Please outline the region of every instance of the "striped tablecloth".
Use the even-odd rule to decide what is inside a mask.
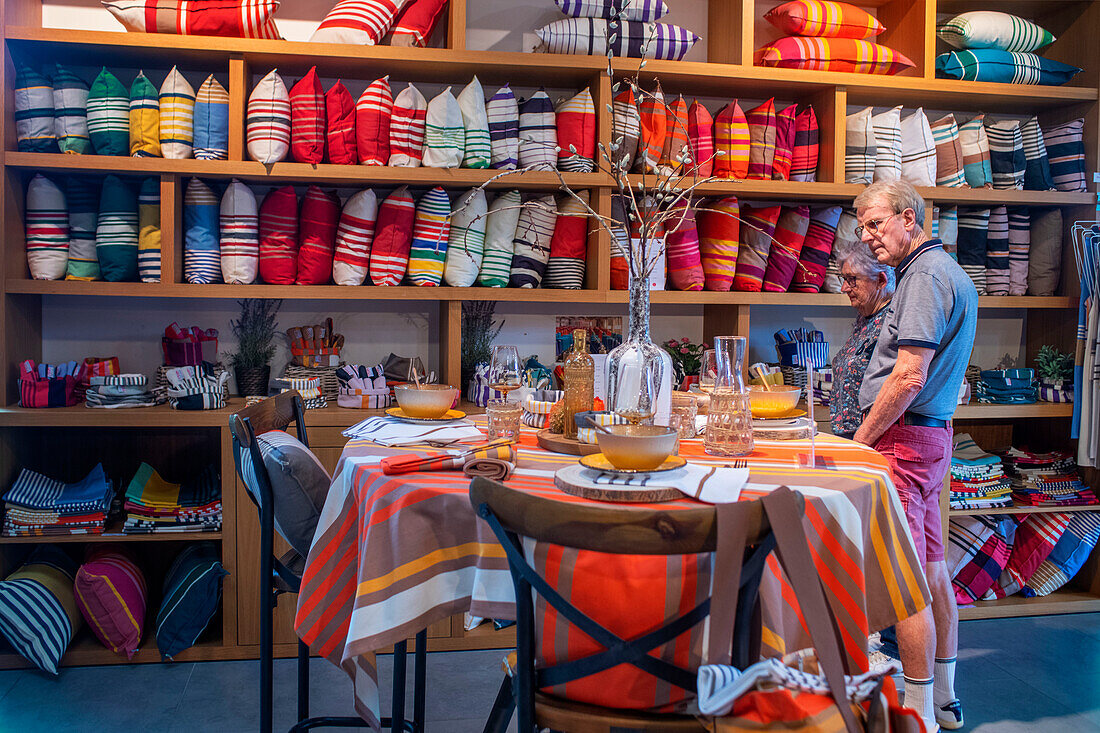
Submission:
[[[344,669],[353,680],[356,709],[369,724],[379,729],[379,694],[372,652],[385,649],[437,621],[465,611],[486,618],[515,619],[514,592],[504,553],[485,524],[476,518],[468,499],[469,480],[456,470],[384,476],[378,462],[385,456],[411,452],[409,448],[386,448],[355,439],[344,448],[306,565],[295,623],[299,636],[317,653]],[[817,438],[818,469],[798,468],[799,458],[808,452],[807,441],[757,441],[743,498],[752,499],[783,483],[806,494],[805,532],[851,657],[864,657],[867,631],[881,629],[922,609],[929,601],[927,586],[884,458],[866,446],[831,436]],[[772,557],[761,586],[765,652],[775,654],[811,646],[789,585]],[[587,502],[553,488],[553,471],[577,459],[538,449],[532,432],[523,432],[516,472],[507,485],[566,502]],[[695,462],[708,463],[700,441],[683,441],[680,454]],[[686,499],[659,506],[669,508],[698,506]]]

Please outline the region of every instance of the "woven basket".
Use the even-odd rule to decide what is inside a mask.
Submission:
[[[336,374],[337,366],[327,367],[310,367],[288,364],[283,376],[287,378],[320,378],[321,394],[329,401],[336,402],[339,389],[339,382]]]
[[[167,366],[161,365],[157,370],[154,380],[153,391],[163,390],[167,390],[169,384],[166,376],[167,370],[178,368],[174,366]],[[221,364],[214,364],[215,378],[219,377],[228,370]],[[223,396],[227,401],[229,398],[229,380],[226,380],[223,389]]]

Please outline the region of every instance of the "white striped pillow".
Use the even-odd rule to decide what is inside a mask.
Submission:
[[[872,125],[875,139],[876,159],[873,180],[878,181],[900,180],[902,155],[900,114],[902,109],[901,105],[880,114],[872,116]]]
[[[472,80],[457,97],[457,101],[463,121],[465,142],[462,167],[480,169],[489,167],[492,152],[490,141],[489,124],[483,89],[475,74]]]
[[[38,280],[57,280],[65,277],[68,261],[69,237],[68,212],[64,193],[54,182],[40,174],[36,174],[28,184],[26,196],[25,227],[25,240],[28,266],[32,278]]]
[[[193,147],[193,119],[196,96],[193,88],[174,65],[159,90],[160,117],[160,140],[162,156],[167,159],[186,159],[192,157]]]
[[[363,45],[374,45],[379,42],[391,25],[398,11],[406,4],[406,0],[340,0],[333,7],[310,38],[310,42],[341,43]]]
[[[454,287],[469,287],[474,284],[481,269],[484,253],[488,210],[487,201],[483,189],[475,188],[462,195],[456,202],[451,219],[451,227],[444,276],[447,285]]]
[[[483,260],[476,283],[481,286],[492,287],[507,287],[510,275],[514,248],[513,244],[520,215],[521,197],[518,189],[499,193],[490,205],[486,219],[486,231]]]
[[[230,284],[252,284],[257,277],[259,253],[258,226],[258,205],[254,192],[245,184],[233,178],[221,199],[219,224],[220,236],[220,258],[223,281]]]
[[[277,70],[273,69],[256,86],[249,98],[246,115],[246,144],[249,155],[252,159],[264,164],[271,164],[285,159],[289,150],[291,121],[289,93]]]
[[[557,134],[553,104],[544,90],[540,89],[529,99],[519,105],[519,149],[518,153],[519,167],[524,168],[530,167],[536,170],[555,170],[557,166]]]
[[[872,108],[868,107],[846,117],[845,142],[845,183],[870,184],[874,177],[876,157],[876,142],[872,122]]]
[[[395,167],[420,167],[423,154],[427,101],[423,96],[411,83],[394,98],[392,115],[390,119],[390,154],[388,165]]]
[[[901,178],[916,186],[926,186],[931,187],[936,185],[937,164],[936,147],[929,122],[922,108],[918,108],[915,113],[900,122],[900,131],[902,148],[901,167]]]
[[[333,267],[333,280],[338,285],[362,286],[368,272],[371,246],[374,236],[377,213],[377,197],[371,189],[365,189],[350,197],[344,205],[337,229],[335,257]]]
[[[425,143],[422,161],[424,167],[451,168],[459,167],[463,161],[465,146],[465,135],[462,114],[457,101],[451,91],[451,87],[448,87],[428,103],[425,125]]]
[[[550,245],[557,220],[557,208],[555,199],[551,194],[527,201],[521,212],[513,242],[513,258],[509,283],[510,287],[536,288],[540,286],[549,257]]]
[[[495,93],[486,106],[491,144],[491,167],[497,169],[515,169],[518,163],[519,125],[517,100],[507,84]]]

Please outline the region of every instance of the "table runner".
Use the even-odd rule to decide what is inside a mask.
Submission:
[[[468,499],[469,480],[458,472],[432,472],[385,476],[378,465],[382,457],[410,452],[409,448],[386,448],[360,439],[345,445],[305,567],[295,626],[300,637],[317,653],[345,670],[353,682],[356,709],[369,725],[379,730],[379,694],[372,652],[385,649],[437,621],[465,611],[481,617],[504,619],[515,618],[514,592],[504,553],[486,525],[476,518]],[[927,587],[885,459],[868,447],[831,436],[818,437],[818,469],[797,468],[800,458],[808,455],[808,441],[759,441],[749,458],[750,476],[741,498],[751,500],[784,483],[806,495],[805,532],[851,659],[862,658],[868,630],[878,630],[914,613],[930,602]],[[789,585],[772,556],[761,585],[764,654],[774,655],[811,645]],[[588,502],[561,492],[552,486],[554,470],[577,460],[538,448],[532,431],[522,432],[516,471],[507,486],[565,502]],[[724,463],[704,454],[700,440],[682,441],[680,454],[695,462]],[[686,499],[657,505],[636,505],[674,510],[699,505]],[[699,572],[709,574],[709,563],[699,563]],[[702,646],[702,631],[693,642]]]

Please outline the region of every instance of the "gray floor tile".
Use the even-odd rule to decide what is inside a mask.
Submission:
[[[11,690],[24,673],[22,670],[11,670],[0,673],[0,703]]]

